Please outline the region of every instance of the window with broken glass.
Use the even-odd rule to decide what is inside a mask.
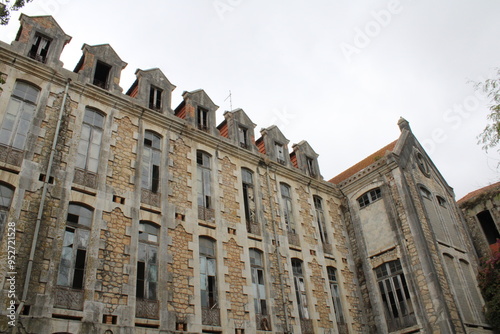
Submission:
[[[416,319],[415,317],[408,287],[403,270],[399,259],[393,261],[387,262],[374,269],[375,271],[385,311],[387,323],[389,330],[392,331],[412,326],[416,324]]]
[[[254,232],[252,228],[252,224],[257,224],[256,216],[255,195],[254,190],[253,177],[253,173],[247,169],[242,169],[242,179],[243,197],[244,203],[245,215],[247,226],[247,232]]]
[[[157,258],[159,239],[159,227],[155,223],[146,221],[141,221],[139,225],[139,244],[138,251],[137,272],[136,297],[142,299],[153,300],[157,300],[158,272],[158,258]]]
[[[76,167],[86,170],[90,172],[97,173],[99,161],[100,150],[102,138],[104,122],[104,115],[97,111],[90,108],[86,108],[85,111],[79,143],[78,147],[76,163]]]
[[[75,289],[83,289],[86,259],[86,254],[89,241],[91,225],[92,225],[93,209],[87,207],[79,204],[69,204],[66,225],[63,240],[63,246],[57,282],[58,285],[68,287]]]
[[[197,151],[197,179],[198,197],[199,217],[200,219],[209,220],[210,216],[209,215],[213,208],[211,192],[211,157],[206,153],[202,151]]]
[[[15,85],[14,90],[11,96],[0,130],[0,143],[14,148],[20,150],[24,150],[25,145],[32,121],[35,113],[37,100],[40,90],[36,87],[28,83],[19,80]]]
[[[249,148],[249,141],[248,134],[248,130],[247,128],[240,125],[239,127],[238,125],[238,135],[239,143],[240,147],[245,148]]]
[[[293,213],[291,193],[291,188],[287,184],[281,183],[280,182],[280,187],[282,200],[283,214],[287,231],[291,233],[296,233],[294,220]]]
[[[285,160],[284,147],[282,144],[276,142],[275,145],[275,150],[277,162],[284,165],[285,164]]]
[[[207,237],[199,237],[199,249],[200,271],[201,306],[204,308],[211,309],[218,308],[217,280],[215,240]]]
[[[14,192],[14,187],[13,189],[10,185],[0,184],[0,240],[1,240],[4,234],[4,227],[6,223],[9,211],[13,196]]]
[[[316,177],[317,175],[315,164],[315,160],[309,157],[306,157],[306,161],[307,167],[308,175],[312,177]]]
[[[313,196],[313,199],[315,208],[317,224],[318,225],[320,237],[323,244],[329,244],[329,240],[328,235],[326,228],[325,216],[324,214],[322,202],[322,198],[318,196]]]
[[[264,268],[262,252],[260,250],[253,248],[249,249],[250,255],[250,260],[253,292],[255,312],[256,313],[257,329],[260,330],[270,330],[270,320],[268,316],[268,312],[267,299]]]
[[[306,289],[304,277],[303,273],[302,260],[296,258],[292,258],[292,268],[293,272],[295,289],[298,306],[299,314],[300,319],[309,319],[308,307]]]
[[[155,86],[151,85],[150,87],[149,102],[149,108],[155,110],[161,110],[162,102],[162,95],[163,91]]]
[[[380,188],[376,188],[367,192],[360,196],[357,200],[361,209],[369,205],[377,200],[381,198],[381,192]]]
[[[47,37],[37,33],[35,36],[33,44],[27,56],[38,61],[45,63],[47,58],[48,53],[51,42],[51,39]]]
[[[339,328],[339,332],[343,331],[340,329],[345,329],[345,323],[343,311],[340,294],[338,281],[337,278],[337,272],[336,268],[329,266],[327,269],[328,276],[330,288],[332,296],[332,300],[334,305],[334,310],[337,323]]]
[[[207,131],[209,127],[209,114],[208,110],[204,109],[205,108],[198,107],[197,110],[196,120],[198,128],[199,129],[205,131]]]
[[[159,192],[160,170],[161,142],[161,137],[151,131],[145,131],[144,140],[143,152],[142,157],[142,188],[149,190],[154,193]]]

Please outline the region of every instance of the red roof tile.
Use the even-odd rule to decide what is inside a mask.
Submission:
[[[493,184],[492,184],[485,187],[481,188],[469,193],[459,200],[457,203],[460,204],[484,193],[486,193],[498,187],[500,192],[500,182],[498,182]]]

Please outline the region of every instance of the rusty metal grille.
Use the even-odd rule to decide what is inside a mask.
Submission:
[[[268,315],[256,314],[256,324],[257,330],[270,331],[271,331],[271,325],[270,316]]]
[[[83,310],[84,298],[84,290],[78,290],[67,288],[62,288],[60,287],[55,289],[55,296],[54,307],[81,311]]]
[[[219,308],[202,308],[202,324],[205,325],[216,326],[220,326],[220,312]]]
[[[22,163],[24,155],[24,151],[16,149],[10,146],[0,145],[0,161],[16,166],[20,167]]]
[[[160,207],[161,199],[161,195],[162,194],[153,192],[150,190],[146,189],[142,189],[141,196],[141,202],[152,206]]]
[[[301,324],[301,328],[302,334],[314,334],[312,319],[300,319]]]
[[[73,182],[80,185],[91,188],[96,189],[97,187],[97,182],[98,178],[97,174],[90,172],[86,170],[79,169],[75,169],[74,179]]]
[[[289,231],[288,234],[288,238],[289,244],[297,246],[300,246],[300,242],[298,234]]]
[[[159,319],[159,303],[157,300],[153,300],[141,299],[137,298],[139,299],[136,299],[136,318]]]
[[[198,205],[198,218],[202,220],[209,221],[213,220],[214,216],[214,211],[213,209]]]
[[[251,223],[247,222],[247,231],[256,235],[261,235],[261,233],[260,224],[255,223]]]
[[[324,253],[329,254],[333,254],[333,250],[332,245],[327,243],[323,243],[323,249]]]

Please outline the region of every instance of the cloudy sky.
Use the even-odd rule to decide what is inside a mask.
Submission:
[[[177,88],[173,93],[173,107],[180,103],[182,92],[203,88],[218,106],[218,122],[223,120],[222,113],[231,107],[228,96],[232,92],[232,108],[243,108],[257,126],[256,131],[276,123],[292,144],[306,139],[320,156],[321,173],[328,180],[400,136],[397,120],[402,116],[409,121],[413,131],[455,192],[457,200],[469,192],[499,180],[499,154],[495,151],[484,152],[477,144],[477,136],[486,124],[488,100],[474,89],[470,81],[480,81],[494,76],[494,69],[500,67],[500,2],[493,0],[453,0],[436,1],[393,0],[389,1],[301,0],[228,0],[166,1],[88,0],[84,3],[74,0],[34,0],[21,11],[28,15],[53,15],[66,33],[74,38],[61,55],[66,68],[73,70],[81,55],[81,46],[109,43],[128,65],[122,73],[121,85],[125,92],[133,82],[135,69],[160,68]],[[15,13],[9,25],[0,28],[2,41],[11,42],[17,33],[19,13]]]

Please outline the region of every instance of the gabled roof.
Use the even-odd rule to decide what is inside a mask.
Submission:
[[[496,183],[492,184],[476,190],[469,193],[456,202],[459,204],[461,204],[473,198],[492,191],[498,188],[499,193],[500,191],[500,181]]]
[[[338,184],[372,164],[381,158],[385,156],[386,152],[388,151],[392,152],[394,149],[398,140],[396,140],[377,151],[346,170],[328,181],[335,184]]]

